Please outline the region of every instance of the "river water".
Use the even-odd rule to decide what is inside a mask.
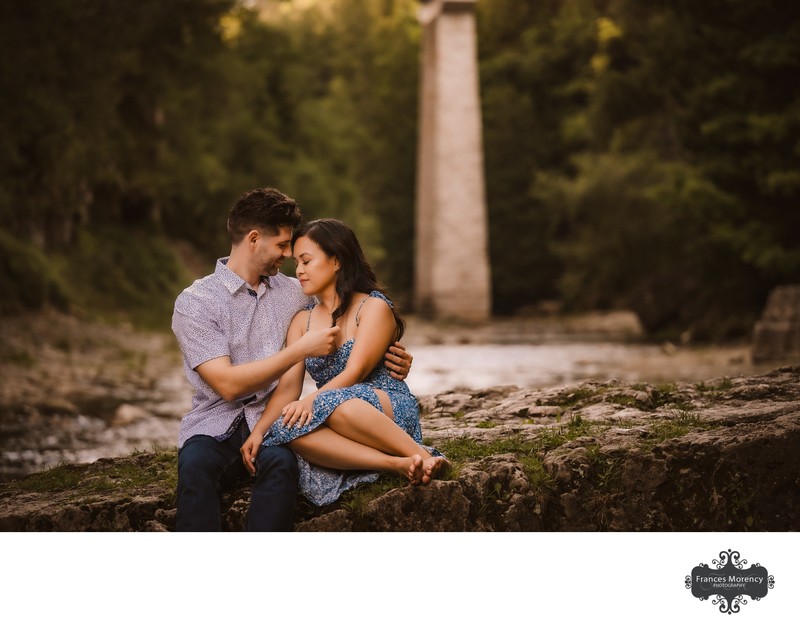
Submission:
[[[747,346],[689,349],[647,344],[608,342],[577,342],[569,343],[447,345],[408,345],[414,357],[413,369],[407,381],[412,391],[419,395],[435,393],[457,387],[482,388],[497,385],[515,385],[523,387],[540,387],[575,384],[582,381],[615,379],[623,381],[656,383],[682,381],[696,381],[763,371],[765,366],[752,366]]]

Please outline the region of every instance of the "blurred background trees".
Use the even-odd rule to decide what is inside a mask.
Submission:
[[[175,295],[195,274],[211,271],[214,258],[226,254],[225,211],[242,192],[257,186],[274,185],[298,199],[307,217],[336,216],[353,225],[393,295],[407,305],[412,293],[414,194],[418,97],[419,30],[415,0],[250,0],[44,0],[34,3],[3,0],[0,4],[0,116],[3,132],[0,142],[0,311],[11,314],[48,304],[80,311],[131,316],[139,323],[166,326]],[[534,312],[546,300],[570,310],[632,308],[654,336],[718,341],[747,334],[773,285],[800,280],[800,5],[774,0],[755,3],[738,0],[479,0],[478,23],[495,314]],[[202,266],[188,272],[177,252],[196,251]]]

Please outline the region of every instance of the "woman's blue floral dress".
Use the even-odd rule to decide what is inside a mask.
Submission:
[[[378,409],[382,410],[375,388],[386,392],[391,402],[395,423],[403,429],[418,443],[422,443],[418,404],[405,382],[393,378],[381,362],[363,382],[348,387],[320,392],[313,402],[312,418],[303,426],[287,428],[282,423],[282,418],[275,422],[265,436],[262,446],[271,446],[287,443],[318,428],[340,404],[355,398],[367,401]],[[379,473],[364,471],[339,471],[310,464],[297,454],[300,471],[299,487],[304,496],[317,506],[329,504],[338,499],[342,493],[363,482],[371,482],[377,480]],[[356,339],[350,338],[331,355],[305,359],[305,368],[320,388],[344,370]],[[374,291],[368,296],[381,299],[392,306],[392,302],[380,292]],[[440,454],[436,450],[423,446],[434,454]]]

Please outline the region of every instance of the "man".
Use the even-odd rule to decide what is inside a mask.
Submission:
[[[183,352],[185,373],[195,391],[190,412],[181,421],[178,443],[177,531],[216,531],[220,529],[219,481],[228,471],[244,472],[239,450],[263,411],[279,377],[299,360],[333,353],[338,326],[310,332],[290,347],[283,348],[287,329],[294,315],[309,303],[296,280],[279,273],[280,266],[290,254],[291,233],[303,220],[296,202],[273,188],[254,189],[241,197],[230,210],[227,224],[231,245],[230,257],[218,259],[214,273],[194,282],[177,297],[171,326]],[[298,471],[294,453],[285,446],[260,449],[246,527],[250,531],[291,531],[296,499]],[[387,368],[400,378],[406,376],[412,359],[400,345],[387,354]]]

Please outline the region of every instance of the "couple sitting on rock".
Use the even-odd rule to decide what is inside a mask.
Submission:
[[[257,189],[244,194],[229,211],[228,230],[232,245],[230,257],[217,260],[215,272],[191,284],[176,300],[172,327],[183,353],[185,373],[195,391],[190,412],[183,418],[179,429],[177,531],[216,531],[220,529],[219,482],[223,475],[242,466],[255,477],[246,526],[251,531],[291,531],[298,488],[315,505],[326,505],[360,482],[376,480],[380,471],[404,475],[412,484],[426,485],[450,466],[440,452],[423,445],[417,403],[404,381],[413,360],[399,342],[404,326],[391,301],[383,293],[353,231],[337,219],[321,219],[300,226],[303,218],[295,201],[274,189]],[[297,281],[279,273],[279,267],[289,255],[295,257]],[[305,369],[314,379],[319,389],[301,399]]]

